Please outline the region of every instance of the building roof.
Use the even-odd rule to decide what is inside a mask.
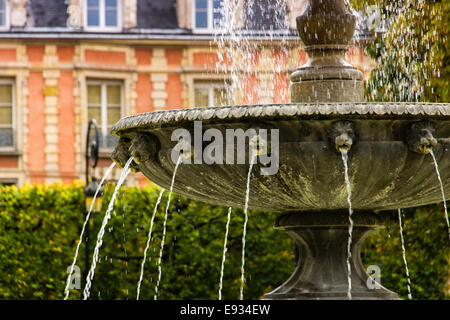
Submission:
[[[68,6],[65,1],[61,0],[31,0],[28,4],[28,14],[29,18],[28,20],[30,24],[35,27],[66,27],[66,23],[68,18],[67,10]]]
[[[176,10],[176,0],[137,0],[137,28],[154,29],[178,29],[178,22]]]
[[[263,5],[253,0],[244,0],[244,7],[246,11],[246,17],[244,29],[249,30],[271,30],[286,29],[287,22],[285,19],[285,7],[279,5],[278,0],[265,0]]]
[[[137,0],[137,24],[135,28],[130,28],[112,32],[95,32],[69,28],[67,27],[69,0],[29,0],[27,7],[28,20],[26,27],[13,27],[9,30],[0,32],[0,38],[10,38],[61,39],[66,39],[143,40],[207,41],[213,39],[214,35],[203,33],[199,34],[192,30],[180,28],[177,15],[177,0]],[[242,32],[251,39],[272,40],[282,39],[299,40],[296,30],[283,29],[285,24],[284,17],[284,10],[277,4],[279,0],[264,0],[264,6],[254,0],[244,0],[245,11],[247,17]],[[360,13],[354,37],[356,41],[364,41],[370,39],[372,36],[367,27],[366,19]]]

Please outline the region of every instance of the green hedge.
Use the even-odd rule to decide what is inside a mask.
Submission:
[[[443,203],[441,204],[402,210],[403,233],[404,237],[406,256],[412,286],[411,290],[413,299],[450,299],[450,244],[448,231],[445,219]],[[402,251],[398,218],[398,211],[382,213],[388,217],[387,226],[374,232],[365,243],[362,253],[362,258],[366,265],[373,264],[378,265],[381,270],[381,284],[386,287],[398,293],[402,298],[407,299],[407,280],[405,268],[402,256]]]
[[[64,279],[66,275],[66,269],[75,248],[75,240],[80,230],[82,218],[84,198],[81,183],[71,186],[34,186],[28,185],[20,188],[12,187],[1,187],[0,195],[0,297],[14,299],[56,299],[61,298],[64,287]]]
[[[79,182],[69,186],[56,185],[48,186],[0,187],[0,299],[62,299],[67,276],[66,269],[71,264],[84,220],[84,204],[83,187]],[[224,233],[228,208],[213,206],[174,195],[170,206],[163,260],[159,299],[217,299]],[[91,290],[91,299],[135,299],[142,257],[146,242],[149,223],[159,191],[155,186],[138,189],[133,187],[122,188],[112,216],[105,233]],[[446,299],[445,286],[448,278],[449,262],[448,238],[442,204],[405,212],[405,237],[409,267],[413,285],[413,297],[419,299]],[[244,293],[244,299],[258,299],[288,278],[294,268],[294,244],[284,232],[273,230],[272,225],[277,214],[250,210],[246,246],[246,285]],[[397,292],[406,297],[406,283],[395,212],[390,214],[393,223],[387,228],[374,233],[365,246],[363,258],[365,265],[373,264],[380,265],[382,285]],[[223,299],[239,299],[243,218],[243,210],[232,210],[227,257],[224,274]],[[163,220],[167,199],[167,191],[163,197],[155,222],[152,243],[149,251],[144,278],[141,287],[141,299],[153,299],[158,272],[157,267]],[[98,230],[113,189],[111,185],[105,190],[103,212],[93,215],[91,225],[91,254],[95,245]],[[84,247],[83,243],[77,263],[84,270]],[[82,290],[71,290],[70,299],[80,299]]]

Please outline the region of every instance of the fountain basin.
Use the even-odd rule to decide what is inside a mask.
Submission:
[[[258,105],[199,108],[154,112],[123,118],[113,127],[112,133],[121,138],[111,157],[121,167],[132,157],[132,169],[141,172],[152,181],[181,195],[213,204],[245,208],[253,209],[284,212],[275,222],[275,228],[286,231],[296,242],[299,258],[295,271],[285,283],[266,295],[267,299],[397,299],[398,295],[378,285],[374,287],[360,260],[361,243],[370,231],[383,225],[380,215],[372,211],[412,207],[441,202],[443,193],[450,195],[450,104],[414,103],[358,103],[364,99],[363,74],[344,60],[354,32],[356,17],[348,11],[343,0],[309,0],[297,20],[297,28],[309,57],[308,62],[292,74],[290,87],[292,104]],[[444,188],[441,193],[433,157],[437,160]]]
[[[349,173],[353,191],[352,203],[355,210],[386,210],[418,206],[440,202],[442,198],[431,156],[413,147],[425,139],[413,132],[414,125],[426,124],[431,127],[434,143],[424,146],[431,148],[438,162],[446,194],[450,195],[450,104],[416,103],[295,103],[288,104],[198,108],[152,112],[123,118],[112,128],[112,133],[122,139],[112,157],[120,167],[132,154],[147,154],[144,160],[134,164],[134,168],[162,187],[169,188],[175,164],[171,159],[171,151],[178,142],[171,140],[172,132],[181,127],[193,132],[193,121],[201,121],[203,130],[214,128],[225,134],[226,129],[247,129],[252,128],[279,129],[279,160],[278,173],[271,175],[262,175],[260,169],[265,166],[257,162],[252,172],[249,205],[250,209],[273,211],[309,211],[340,210],[348,208],[346,188],[343,177],[344,170],[341,156],[335,145],[336,123],[350,123],[354,136],[349,154]],[[187,197],[214,204],[244,208],[247,175],[249,167],[248,146],[246,142],[246,164],[183,164],[178,168],[174,192]],[[138,134],[149,138],[130,148],[133,140]]]

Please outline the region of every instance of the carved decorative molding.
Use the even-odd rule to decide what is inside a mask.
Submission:
[[[83,25],[83,14],[84,4],[83,0],[70,0],[69,5],[67,11],[69,17],[67,21],[67,27],[77,29],[82,27]]]
[[[127,0],[122,2],[123,10],[123,28],[128,29],[137,27],[137,0]]]
[[[27,19],[27,6],[28,0],[10,0],[11,16],[11,26],[16,27],[23,27],[26,25]]]
[[[194,24],[193,23],[193,19],[194,1],[188,0],[177,0],[177,12],[178,24],[180,28],[191,29],[193,29]]]
[[[236,106],[213,107],[207,108],[193,108],[150,112],[144,114],[128,116],[122,119],[113,126],[112,131],[116,133],[122,130],[126,130],[139,126],[151,126],[170,125],[175,123],[195,121],[232,120],[257,117],[259,119],[267,119],[283,117],[291,118],[295,116],[301,117],[316,116],[327,116],[336,117],[336,115],[357,116],[368,116],[392,118],[394,116],[398,116],[406,118],[409,116],[422,115],[431,116],[439,118],[450,116],[450,104],[446,103],[411,103],[393,102],[391,103],[316,103],[258,105]]]
[[[286,12],[288,16],[288,21],[290,30],[291,29],[296,29],[296,17],[300,15],[303,11],[307,2],[308,1],[302,0],[287,0],[286,4],[287,8]]]

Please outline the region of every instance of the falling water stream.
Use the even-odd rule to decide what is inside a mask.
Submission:
[[[440,189],[441,191],[444,208],[444,212],[447,226],[449,237],[450,240],[450,225],[449,221],[447,208],[446,204],[446,200],[444,190],[443,184],[441,178],[437,161],[434,154],[432,150],[430,148],[430,152],[429,152],[433,160],[435,168],[440,185]]]
[[[83,293],[85,301],[89,298],[91,285],[98,258],[99,250],[103,242],[102,240],[105,230],[107,224],[111,216],[111,213],[114,207],[114,203],[121,186],[132,169],[129,168],[133,160],[133,157],[130,157],[123,169],[121,173],[120,177],[113,193],[102,223],[100,230],[98,234],[96,246],[94,250],[93,260],[88,275],[87,275],[85,288]]]
[[[223,1],[223,7],[219,10],[222,17],[218,27],[214,31],[214,43],[218,50],[218,60],[215,67],[216,74],[227,74],[229,81],[225,81],[226,96],[229,104],[236,105],[248,103],[271,103],[281,98],[280,102],[288,100],[288,88],[275,89],[275,81],[265,73],[260,73],[257,68],[258,64],[271,68],[274,76],[282,76],[288,62],[288,47],[286,43],[289,32],[281,32],[281,30],[288,30],[288,15],[285,14],[286,4],[285,0],[279,0],[268,2],[259,2],[251,0],[241,8],[238,1]],[[255,159],[251,159],[248,174],[244,214],[245,216],[243,230],[240,298],[242,301],[245,281],[245,252],[248,215],[248,207],[250,183],[250,179]],[[252,24],[259,18],[255,15],[258,10],[264,16],[270,16],[273,20],[273,24],[266,29],[262,28],[262,37],[259,41],[250,31]],[[273,39],[275,29],[281,45],[278,53],[274,54],[267,47],[262,39],[266,38]],[[225,261],[226,249],[226,237],[225,239],[219,288],[219,301],[221,297],[223,274],[223,265]],[[250,24],[239,27],[241,17],[239,13],[243,10]],[[258,80],[259,85],[254,87],[249,84],[253,78]],[[274,97],[273,92],[279,92],[279,97]],[[247,88],[245,94],[242,88]],[[279,55],[278,59],[273,57]]]
[[[157,282],[155,288],[154,300],[157,300],[158,295],[159,291],[159,286],[162,274],[162,257],[164,246],[166,234],[166,227],[168,215],[169,208],[174,184],[177,170],[182,161],[182,156],[179,156],[173,172],[173,174],[170,188],[165,213],[163,228],[163,233],[161,242],[160,249],[158,264],[158,277]]]
[[[398,216],[399,222],[400,234],[402,249],[402,255],[405,267],[406,274],[407,280],[408,297],[411,301],[412,300],[411,287],[411,283],[406,257],[406,253],[403,234],[403,229],[401,215],[401,209],[398,209]]]
[[[226,229],[225,233],[223,250],[222,261],[220,275],[219,288],[218,299],[220,300],[223,298],[222,297],[223,275],[227,249],[227,241],[229,229],[230,220],[231,218],[231,213],[232,209],[233,208],[229,207],[227,219]]]
[[[289,36],[288,17],[285,13],[287,0],[263,1],[249,0],[242,8],[242,1],[223,1],[223,7],[217,11],[223,17],[218,22],[218,27],[214,29],[214,39],[213,44],[218,48],[218,58],[215,68],[217,74],[228,74],[225,83],[226,97],[232,105],[240,105],[252,101],[252,103],[271,103],[278,99],[282,102],[288,102],[288,87],[275,89],[275,81],[264,72],[258,71],[256,65],[259,64],[271,69],[275,77],[282,76],[288,62],[287,56],[289,50],[287,40]],[[257,37],[251,30],[259,19],[265,19],[269,17],[273,20],[271,24],[259,28]],[[272,48],[265,43],[266,39],[274,40],[274,36],[281,43],[275,55],[280,58],[272,58]],[[253,86],[248,83],[249,79],[257,79],[259,86]],[[242,13],[245,17],[243,27],[238,27],[243,21]],[[245,94],[242,88],[246,88]],[[273,94],[277,92],[277,97]]]
[[[148,250],[150,245],[153,227],[154,220],[157,212],[157,210],[163,194],[166,191],[163,188],[160,192],[155,205],[153,213],[151,219],[146,246],[145,250],[144,251],[144,256],[141,264],[141,268],[140,277],[138,282],[137,293],[137,300],[139,300],[141,283],[143,278],[144,270],[144,266],[146,261],[147,253]]]
[[[345,179],[347,191],[347,200],[349,208],[349,230],[348,228],[349,233],[347,249],[347,263],[348,283],[348,287],[347,296],[350,301],[352,298],[351,291],[352,287],[351,276],[351,247],[352,241],[353,225],[353,221],[352,217],[353,211],[351,201],[351,186],[348,173],[348,151],[345,149],[341,149],[341,153],[345,171]]]
[[[115,166],[115,162],[113,162],[107,170],[101,180],[95,193],[87,215],[84,223],[82,229],[75,253],[68,277],[65,289],[65,296],[64,300],[67,300],[69,296],[70,292],[69,288],[73,271],[75,266],[79,251],[82,241],[86,226],[89,221],[92,210],[96,200],[98,194],[101,189],[104,182],[109,175],[112,170]]]
[[[243,229],[242,244],[242,250],[241,273],[241,277],[240,296],[240,300],[243,300],[243,294],[245,279],[245,253],[247,224],[248,220],[248,205],[250,189],[250,182],[251,174],[254,164],[256,161],[256,155],[251,158],[247,179],[246,192],[244,212],[245,217]]]

